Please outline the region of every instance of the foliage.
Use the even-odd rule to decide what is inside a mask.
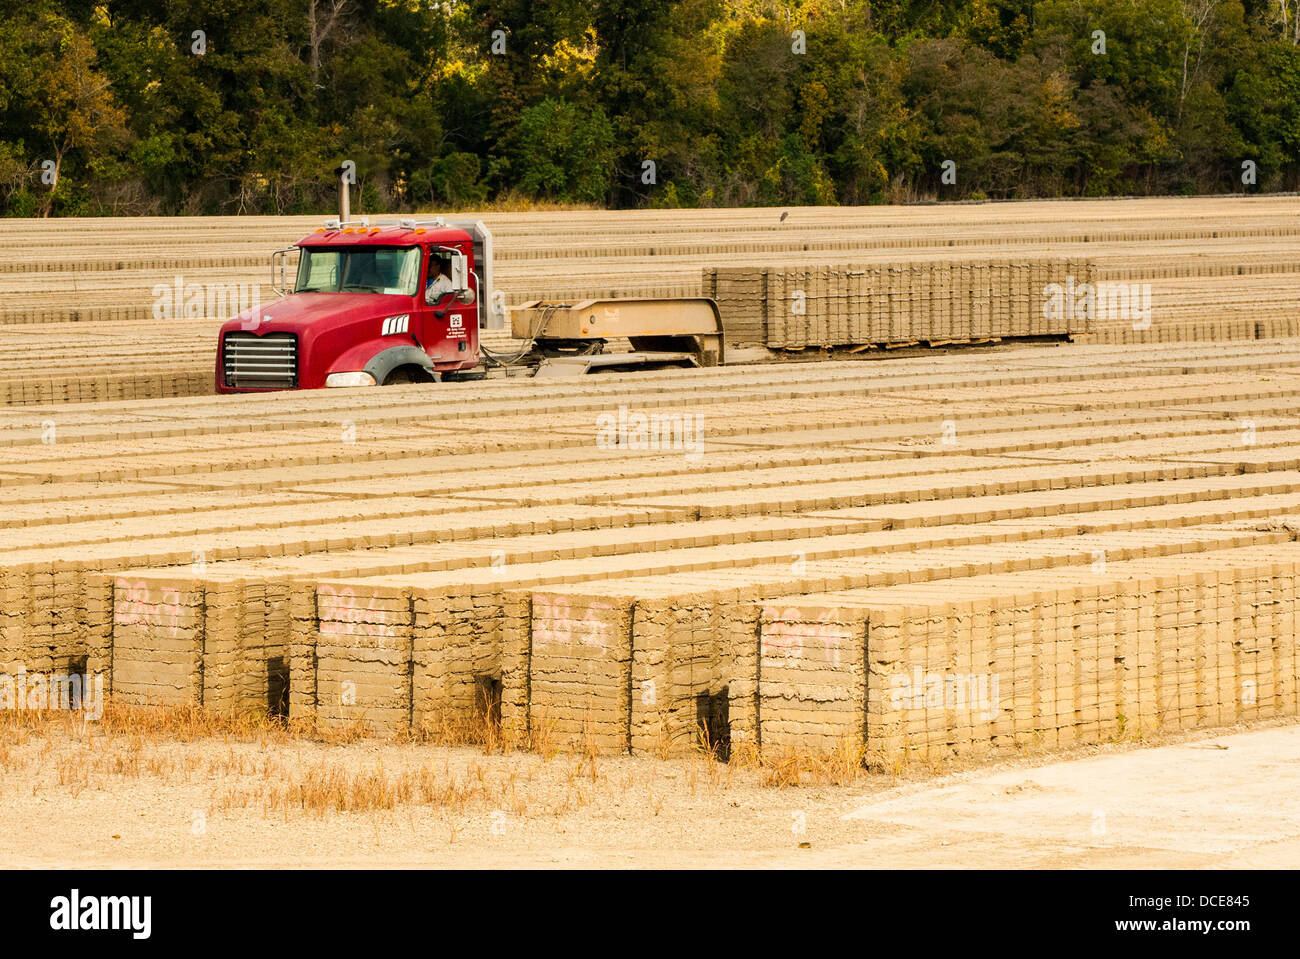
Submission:
[[[575,203],[600,201],[607,192],[614,161],[614,129],[598,104],[587,112],[566,101],[547,99],[523,111],[518,124],[518,152],[514,164],[519,188],[531,195]]]
[[[878,203],[910,200],[1294,190],[1300,180],[1300,5],[1234,0],[477,0],[181,0],[164,5],[133,0],[0,0],[0,213],[12,216],[122,213],[325,212],[335,206],[334,168],[351,159],[358,174],[353,210],[373,212],[539,202],[653,207]],[[1256,164],[1256,182],[1242,182],[1245,161]]]

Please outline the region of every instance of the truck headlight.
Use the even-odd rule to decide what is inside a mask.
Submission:
[[[366,372],[342,372],[330,374],[325,381],[325,387],[360,387],[377,385],[373,375]]]

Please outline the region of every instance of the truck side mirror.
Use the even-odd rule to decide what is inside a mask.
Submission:
[[[469,278],[470,274],[468,258],[464,253],[454,253],[451,258],[450,267],[450,278],[453,290],[459,292],[470,288]]]

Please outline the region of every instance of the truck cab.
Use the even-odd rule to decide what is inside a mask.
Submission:
[[[280,287],[281,298],[246,311],[222,325],[216,360],[216,388],[218,393],[381,385],[479,376],[479,322],[491,305],[491,235],[480,222],[403,220],[393,223],[327,221],[326,225],[273,257],[273,275],[278,258],[281,285],[287,284],[287,260],[295,250],[299,257],[292,292]],[[429,298],[425,292],[440,270],[450,277],[450,291]]]

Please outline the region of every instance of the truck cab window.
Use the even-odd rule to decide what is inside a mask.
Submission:
[[[305,248],[301,256],[295,292],[350,292],[416,295],[421,257],[419,247],[390,248],[382,247],[350,247],[345,249]]]

